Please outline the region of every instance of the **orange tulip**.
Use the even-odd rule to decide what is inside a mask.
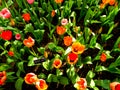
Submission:
[[[107,4],[111,1],[109,0],[102,0],[103,5],[104,4]]]
[[[38,79],[36,74],[32,73],[28,73],[28,75],[27,73],[24,79],[27,84],[34,84]]]
[[[5,82],[7,78],[6,72],[5,71],[1,71],[3,72],[0,72],[0,86],[5,84]]]
[[[24,45],[28,47],[32,47],[34,45],[35,41],[32,37],[29,36],[28,39],[24,39],[23,42]]]
[[[100,57],[100,60],[103,62],[105,62],[107,58],[107,55],[104,53],[102,53]]]
[[[56,3],[62,3],[64,1],[62,0],[55,0]]]
[[[60,68],[62,64],[62,61],[59,59],[55,59],[53,62],[53,66],[56,68]]]
[[[36,88],[39,90],[45,90],[49,87],[48,86],[45,80],[41,79],[39,79],[35,84]]]
[[[78,42],[74,42],[72,45],[72,52],[76,54],[82,54],[83,53],[85,49],[85,45],[82,45],[82,44]]]
[[[56,13],[55,10],[52,10],[51,15],[51,17],[54,17]]]
[[[116,1],[114,0],[110,0],[109,2],[109,6],[110,4],[111,6],[115,4]]]
[[[70,46],[72,43],[72,37],[68,36],[65,36],[64,39],[64,43],[66,46]]]
[[[66,29],[64,26],[57,26],[56,30],[57,32],[57,34],[62,35],[65,33]]]
[[[76,64],[76,63],[78,60],[78,54],[73,53],[69,53],[67,59],[68,63],[72,65],[72,64]]]
[[[86,90],[87,86],[87,82],[85,78],[81,78],[75,83],[74,87],[78,90]]]

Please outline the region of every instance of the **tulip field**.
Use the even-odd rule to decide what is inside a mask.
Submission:
[[[0,0],[0,90],[120,90],[120,0]]]

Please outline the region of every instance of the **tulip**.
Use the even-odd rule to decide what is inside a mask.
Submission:
[[[36,74],[32,73],[27,73],[25,77],[24,78],[25,82],[28,84],[35,84],[35,83],[38,79]]]
[[[81,78],[75,83],[74,87],[78,90],[86,90],[87,86],[87,82],[85,78]]]
[[[59,59],[55,59],[53,62],[53,66],[56,68],[60,68],[62,64],[62,61]]]
[[[7,8],[5,8],[1,10],[0,13],[0,17],[2,17],[8,19],[11,17],[11,13],[10,12]]]
[[[27,0],[27,1],[29,4],[33,4],[34,2],[34,0]]]
[[[28,47],[32,47],[34,45],[35,41],[32,37],[29,36],[28,39],[24,39],[23,42],[24,45]]]
[[[68,36],[65,36],[64,39],[64,43],[66,46],[70,46],[72,43],[72,37]]]
[[[7,78],[6,72],[5,71],[1,71],[3,72],[0,72],[0,86],[5,84],[5,82]]]
[[[63,35],[65,33],[66,29],[64,26],[57,26],[56,30],[58,35]]]
[[[45,80],[44,79],[40,79],[35,83],[35,87],[39,90],[45,90],[49,87],[48,86]]]
[[[85,49],[85,45],[82,44],[78,42],[74,42],[72,45],[72,52],[76,54],[82,54],[83,53]]]
[[[31,18],[29,13],[26,13],[22,15],[23,19],[27,22],[29,22]]]
[[[61,23],[63,26],[67,25],[68,21],[67,19],[63,19],[62,18]]]
[[[2,31],[1,36],[2,39],[5,40],[11,40],[12,36],[12,31],[8,30],[4,30],[6,31]]]

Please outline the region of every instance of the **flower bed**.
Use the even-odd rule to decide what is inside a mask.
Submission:
[[[120,71],[120,35],[120,17],[120,2],[117,0],[0,0],[0,62],[0,90],[22,90],[26,89],[33,90],[86,90],[119,90],[120,84],[120,77],[119,79]]]

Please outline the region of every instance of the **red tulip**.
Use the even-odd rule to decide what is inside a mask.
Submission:
[[[12,36],[12,31],[8,30],[4,30],[6,31],[2,31],[1,36],[2,39],[5,40],[11,40]]]
[[[4,71],[2,72],[0,72],[0,86],[5,84],[5,82],[7,78],[6,72]]]

